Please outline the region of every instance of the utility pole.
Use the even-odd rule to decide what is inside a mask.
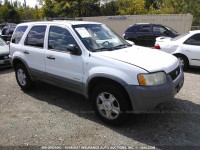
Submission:
[[[24,0],[24,4],[26,16],[26,22],[28,19],[28,14],[26,4],[26,0]]]

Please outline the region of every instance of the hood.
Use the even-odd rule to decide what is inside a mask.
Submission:
[[[5,46],[0,46],[0,54],[8,54],[9,52],[9,50],[8,45],[3,45]]]
[[[152,49],[139,46],[133,46],[128,48],[112,51],[97,52],[99,56],[100,55],[111,59],[113,59],[127,63],[137,66],[146,70],[149,72],[164,71],[167,73],[168,73],[175,69],[179,64],[177,58],[172,55],[166,53],[161,51],[155,50],[157,49]]]

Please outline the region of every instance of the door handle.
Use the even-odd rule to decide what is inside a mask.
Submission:
[[[46,57],[49,59],[55,60],[55,57],[51,55]]]
[[[30,53],[26,50],[22,52],[25,54],[29,54]]]

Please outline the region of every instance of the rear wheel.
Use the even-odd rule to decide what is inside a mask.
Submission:
[[[130,115],[131,108],[130,101],[127,95],[122,88],[117,86],[111,85],[105,84],[107,85],[100,85],[94,88],[96,89],[93,90],[92,97],[91,95],[94,110],[98,117],[104,122],[111,125],[120,125],[126,122],[128,119]]]
[[[184,71],[188,69],[189,65],[189,61],[188,60],[185,56],[181,55],[176,55],[176,56],[178,59],[180,64]]]
[[[18,83],[18,85],[23,89],[21,90],[27,91],[33,88],[34,82],[31,80],[30,75],[29,75],[27,70],[23,64],[19,64],[19,66],[18,64],[15,70],[16,79]]]

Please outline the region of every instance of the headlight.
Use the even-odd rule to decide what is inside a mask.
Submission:
[[[143,86],[153,86],[165,84],[167,82],[167,78],[165,73],[163,72],[156,72],[158,73],[146,74],[139,74],[138,77],[139,84]]]

